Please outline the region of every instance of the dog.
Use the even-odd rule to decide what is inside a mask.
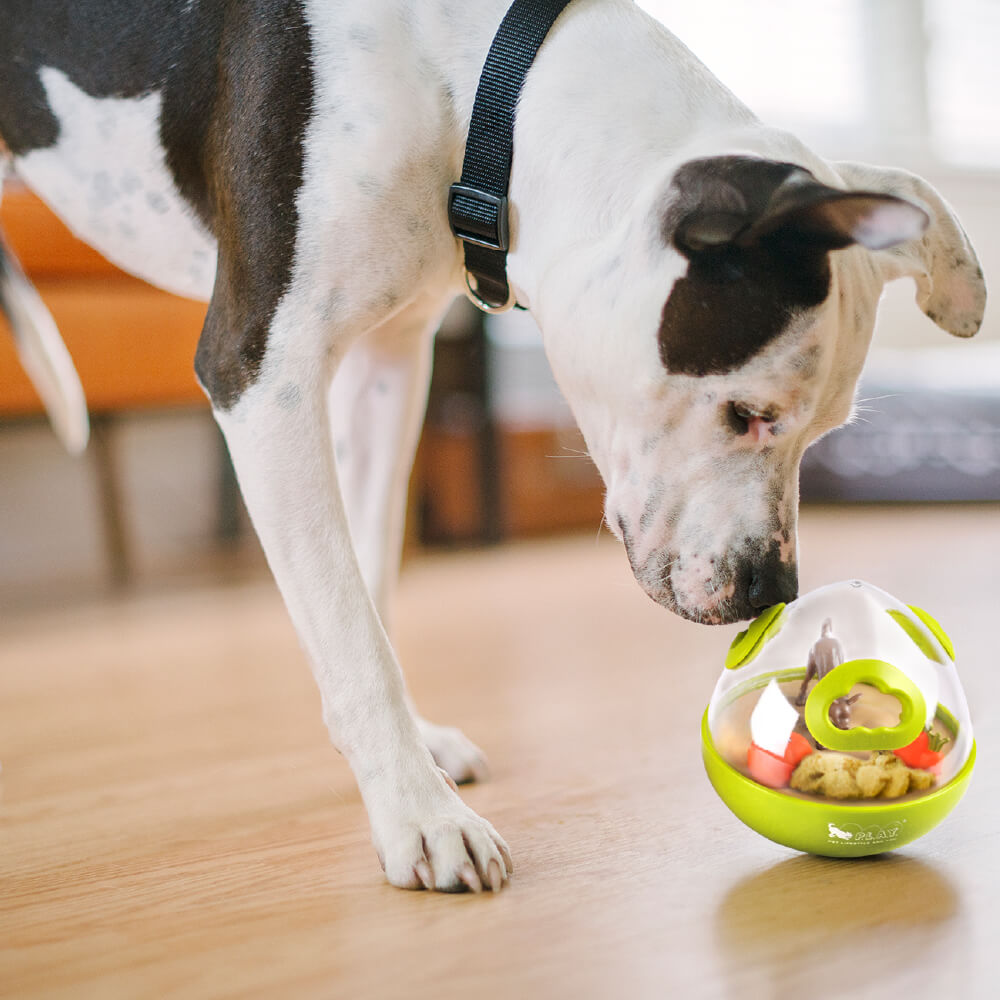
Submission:
[[[463,804],[454,783],[485,776],[484,756],[460,731],[424,720],[411,703],[387,633],[402,536],[404,495],[427,391],[433,331],[464,284],[461,248],[445,216],[448,190],[459,174],[479,73],[508,0],[135,0],[0,0],[0,126],[7,162],[80,236],[122,267],[164,288],[210,303],[194,366],[227,441],[246,503],[320,689],[324,721],[357,779],[385,876],[395,887],[452,890],[500,889],[513,871],[509,849],[494,827]],[[810,442],[848,419],[884,283],[914,276],[919,307],[947,332],[970,337],[981,323],[986,289],[974,252],[949,206],[929,184],[906,171],[824,161],[789,134],[764,126],[672,34],[628,0],[573,0],[557,19],[527,75],[517,110],[510,192],[509,286],[539,323],[550,363],[606,485],[606,518],[645,593],[682,617],[713,625],[745,619],[797,593],[797,482],[800,457]],[[8,253],[0,267],[0,295],[23,356],[68,446],[79,448],[87,437],[81,392],[45,309]]]

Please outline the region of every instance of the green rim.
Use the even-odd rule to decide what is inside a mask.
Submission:
[[[735,637],[726,656],[725,665],[727,669],[737,669],[755,658],[766,641],[778,631],[783,623],[783,612],[786,606],[784,603],[779,603],[765,610],[744,630]]]
[[[905,802],[850,806],[797,798],[761,785],[739,772],[721,757],[712,740],[706,710],[702,722],[702,747],[704,763],[709,780],[727,807],[745,824],[772,841],[802,852],[832,857],[858,857],[881,853],[903,846],[930,831],[948,815],[964,795],[973,771],[977,749],[974,742],[968,759],[957,775],[941,788]]]
[[[905,612],[894,609],[887,609],[886,613],[899,625],[924,656],[936,662],[944,662],[940,652],[932,643],[919,624]]]
[[[924,727],[927,709],[923,696],[911,679],[897,668],[885,661],[874,659],[857,659],[840,664],[818,681],[805,702],[805,722],[812,736],[821,744],[835,751],[892,750],[908,745],[915,740]],[[868,683],[883,693],[896,697],[901,705],[900,719],[896,726],[871,729],[859,725],[843,731],[832,724],[828,711],[835,700],[845,695],[858,683]]]
[[[955,651],[954,646],[949,636],[933,616],[924,610],[914,605],[909,605],[910,610],[917,616],[936,638],[951,660],[955,662]]]
[[[804,679],[807,667],[803,667],[791,668],[756,675],[745,680],[727,692],[725,698],[719,707],[726,707],[745,695],[759,689],[766,687],[772,678],[780,683]]]

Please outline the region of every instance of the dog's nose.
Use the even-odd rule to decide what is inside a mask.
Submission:
[[[770,556],[752,567],[747,594],[749,603],[755,612],[759,612],[778,603],[787,603],[793,601],[798,595],[797,567],[795,563],[784,563],[774,556]]]

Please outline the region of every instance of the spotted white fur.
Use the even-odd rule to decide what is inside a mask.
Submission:
[[[178,193],[165,164],[158,136],[160,97],[156,92],[135,99],[93,98],[80,89],[60,70],[45,66],[40,73],[48,102],[61,126],[56,145],[31,152],[16,161],[17,173],[52,206],[72,230],[115,264],[141,278],[177,294],[207,301],[211,294],[216,262],[216,243]]]
[[[316,677],[330,734],[355,771],[371,822],[373,839],[390,882],[409,888],[498,888],[511,872],[509,850],[491,825],[465,806],[448,780],[482,775],[482,755],[463,735],[419,719],[411,705],[385,626],[402,533],[403,497],[427,386],[429,339],[449,301],[462,288],[461,255],[444,218],[446,187],[457,180],[478,73],[508,0],[484,0],[473,18],[465,5],[443,0],[305,1],[316,76],[314,110],[307,130],[293,276],[274,314],[260,369],[235,404],[216,407],[253,520]],[[848,418],[883,281],[907,273],[919,276],[922,304],[948,330],[968,333],[981,315],[983,292],[974,257],[949,211],[922,181],[868,169],[863,186],[916,196],[933,209],[927,237],[877,255],[856,247],[835,253],[829,299],[736,370],[702,378],[668,373],[659,359],[657,332],[665,300],[688,266],[662,229],[673,174],[694,157],[739,154],[797,163],[837,188],[855,183],[850,170],[823,162],[791,137],[765,128],[673,38],[627,0],[574,0],[560,18],[529,74],[519,107],[511,185],[513,243],[508,272],[517,297],[538,319],[553,368],[607,485],[607,522],[625,540],[639,584],[655,599],[687,617],[709,622],[729,619],[736,585],[732,567],[749,540],[776,545],[784,565],[794,565],[798,462],[808,442]],[[84,234],[135,270],[204,293],[209,271],[195,280],[187,262],[154,258],[159,244],[209,249],[174,196],[168,213],[127,235],[125,162],[150,191],[171,195],[156,142],[156,94],[131,102],[93,101],[50,72],[45,82],[65,136],[25,171]],[[726,428],[721,416],[732,402],[769,417],[743,436]],[[114,166],[115,199],[101,201],[97,177]]]

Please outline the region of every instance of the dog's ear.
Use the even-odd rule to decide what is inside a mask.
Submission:
[[[834,250],[857,244],[872,250],[881,250],[919,238],[930,223],[929,215],[920,204],[889,194],[873,191],[845,191],[822,184],[804,171],[796,171],[775,192],[762,216],[753,222],[737,241],[746,246],[772,239],[808,246],[821,251]]]
[[[917,290],[916,301],[921,310],[941,328],[959,337],[969,337],[977,332],[982,322],[986,299],[986,289],[982,271],[975,253],[954,212],[936,190],[923,179],[906,171],[854,163],[836,163],[836,168],[847,184],[907,199],[919,200],[927,209],[931,224],[921,236],[905,240],[886,249],[874,247],[876,259],[886,280],[909,276],[915,279]]]
[[[679,222],[674,237],[675,244],[688,255],[728,246],[747,248],[765,244],[778,248],[785,243],[791,250],[823,253],[856,244],[879,251],[920,238],[931,218],[920,204],[883,191],[847,191],[820,183],[809,171],[791,165],[738,157],[742,169],[723,178],[709,172],[700,203]],[[779,182],[775,170],[783,171]]]
[[[844,187],[827,185],[796,164],[749,156],[720,156],[687,161],[673,175],[668,205],[660,220],[662,238],[690,261],[685,274],[677,279],[664,306],[659,333],[660,358],[668,371],[693,375],[720,374],[746,362],[785,330],[792,314],[821,305],[830,293],[831,279],[830,252],[854,245],[865,247],[884,281],[911,273],[918,281],[918,303],[932,319],[950,332],[967,337],[979,329],[986,295],[974,254],[952,213],[930,186],[904,173],[843,167]]]

